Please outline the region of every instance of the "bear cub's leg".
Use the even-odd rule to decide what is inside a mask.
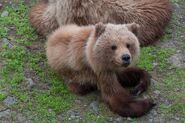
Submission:
[[[101,93],[104,100],[109,107],[113,112],[117,113],[122,116],[125,117],[137,117],[141,116],[145,114],[152,109],[152,107],[156,105],[151,99],[146,99],[140,100],[135,98],[126,91],[117,80],[117,76],[112,74],[107,74],[104,76],[100,76],[100,81]]]
[[[93,91],[97,90],[97,86],[96,85],[88,84],[89,83],[81,84],[76,82],[72,82],[66,85],[68,86],[68,87],[71,92],[77,95],[78,95],[82,96],[87,94]]]
[[[133,68],[129,68],[124,71],[120,73],[117,73],[117,76],[118,80],[123,87],[135,87],[131,90],[131,94],[135,95],[135,96],[139,95],[145,91],[146,91],[149,85],[150,85],[151,75],[149,73],[142,69],[138,68],[134,67],[136,68],[131,67]]]

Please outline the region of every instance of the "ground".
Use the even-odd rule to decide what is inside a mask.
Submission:
[[[184,0],[171,0],[173,4],[173,17],[164,35],[158,43],[152,46],[143,48],[138,66],[142,67],[150,72],[152,76],[152,84],[148,92],[142,95],[142,98],[151,97],[158,105],[146,115],[140,118],[135,119],[127,118],[123,118],[113,113],[105,106],[100,97],[99,91],[83,97],[75,96],[68,91],[61,78],[48,67],[45,52],[45,43],[46,39],[38,35],[35,31],[29,24],[27,14],[30,7],[36,0],[4,0],[0,2],[0,80],[0,122],[5,123],[10,123],[14,122],[21,123],[54,123],[58,122],[63,123],[125,123],[129,122],[134,123],[157,122],[164,123],[168,122],[171,123],[185,123],[185,49],[185,4]]]

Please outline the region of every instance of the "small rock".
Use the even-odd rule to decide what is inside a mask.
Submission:
[[[10,114],[10,110],[8,108],[7,110],[1,111],[0,112],[0,118],[7,116]]]
[[[154,116],[157,116],[158,112],[157,114],[157,111],[154,110],[153,113]]]
[[[176,53],[181,53],[181,50],[177,50]]]
[[[153,65],[155,68],[158,64],[159,63],[153,63]]]
[[[40,63],[39,61],[39,66],[42,68],[44,68],[45,63],[42,61]]]
[[[149,98],[149,95],[145,93],[143,93],[143,99],[145,99]]]
[[[129,117],[126,119],[129,121],[133,120]]]
[[[155,85],[156,83],[157,85],[157,81],[152,78],[151,81],[151,83]]]
[[[68,119],[71,120],[77,119],[80,118],[80,117],[78,113],[79,112],[73,111],[68,111],[67,113],[69,117]]]
[[[98,113],[98,102],[97,101],[93,101],[90,105],[90,106],[95,113]]]
[[[179,121],[181,119],[179,117],[175,117],[175,120]]]
[[[153,122],[153,119],[149,119],[149,122]]]
[[[157,90],[153,92],[157,95],[161,94],[160,93],[160,92],[161,91]]]
[[[9,106],[13,105],[17,103],[17,99],[16,98],[12,96],[9,96],[3,101],[5,105]]]
[[[51,114],[52,110],[53,109],[48,109],[48,113],[49,111]]]
[[[180,92],[182,90],[179,88],[174,89],[178,92]]]
[[[74,114],[71,114],[70,118],[73,119],[77,118],[76,117]]]
[[[4,44],[7,44],[9,48],[12,48],[13,46],[7,38],[3,38],[2,41]]]
[[[34,81],[30,78],[26,78],[26,79],[28,83],[28,88],[30,89],[34,87],[35,85]]]
[[[9,12],[7,11],[3,11],[1,15],[1,17],[7,17],[9,14]]]
[[[117,122],[121,122],[123,118],[121,117],[119,117],[114,120]]]

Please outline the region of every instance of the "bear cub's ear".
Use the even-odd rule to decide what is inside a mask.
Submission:
[[[126,24],[126,26],[128,29],[130,31],[136,35],[137,36],[138,36],[140,25],[135,23],[136,22],[132,22],[134,23]]]
[[[96,38],[100,36],[105,30],[106,27],[105,24],[104,24],[101,22],[100,22],[96,24],[95,27],[95,34]]]

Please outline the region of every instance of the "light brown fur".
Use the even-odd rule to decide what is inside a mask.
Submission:
[[[39,32],[43,34],[47,34],[52,31],[56,29],[56,27],[61,26],[67,24],[72,24],[74,23],[79,25],[83,25],[94,24],[98,22],[122,24],[135,22],[141,26],[141,30],[138,36],[141,45],[147,45],[152,43],[156,41],[161,37],[163,33],[165,28],[169,21],[171,16],[171,6],[169,0],[57,0],[45,0],[45,3],[41,2],[36,4],[30,11],[29,17],[31,23]]]
[[[42,1],[40,2],[31,8],[29,15],[30,21],[30,22],[35,29],[36,29],[38,33],[42,35],[45,34],[43,35],[48,35],[51,31],[56,29],[58,26],[58,24],[55,17],[55,12],[56,14],[55,10],[49,11],[55,6],[49,5],[51,6],[48,6],[48,2],[46,1]],[[47,16],[48,15],[50,16]]]
[[[47,52],[48,64],[61,75],[71,91],[77,94],[83,95],[97,88],[101,91],[102,97],[109,107],[113,111],[123,116],[137,117],[142,115],[149,111],[154,105],[151,100],[136,100],[122,87],[120,83],[124,85],[125,81],[129,81],[130,79],[136,82],[142,81],[136,89],[137,92],[142,91],[144,84],[147,87],[149,80],[148,75],[143,71],[130,68],[138,58],[140,48],[139,47],[139,42],[136,36],[138,34],[139,26],[133,22],[132,24],[120,25],[107,24],[107,25],[102,24],[98,24],[95,26],[87,26],[81,27],[73,25],[64,26],[58,29],[48,38],[47,47]],[[125,54],[129,54],[131,62],[129,66],[124,63],[122,57]],[[125,74],[125,78],[119,77],[119,82],[117,73],[122,74],[121,76]],[[138,74],[138,77],[136,77],[131,73]],[[140,73],[141,75],[144,78],[140,78]],[[138,71],[138,73],[133,71]],[[131,75],[131,78],[128,77]]]

